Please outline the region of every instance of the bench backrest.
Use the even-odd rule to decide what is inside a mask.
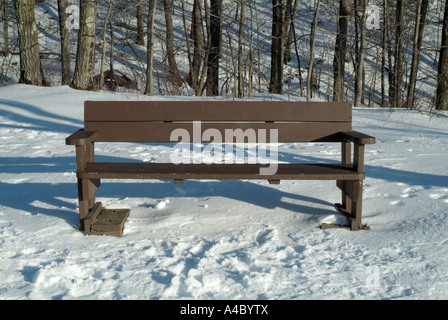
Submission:
[[[84,118],[85,124],[85,131],[97,131],[96,142],[171,142],[170,137],[174,129],[185,129],[193,136],[193,121],[201,121],[201,133],[210,128],[219,130],[224,137],[226,129],[253,129],[278,130],[278,142],[331,142],[342,141],[338,132],[350,131],[352,123],[352,111],[350,103],[336,102],[288,102],[256,101],[86,101]]]

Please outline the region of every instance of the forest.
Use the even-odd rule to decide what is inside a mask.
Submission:
[[[258,0],[173,0],[126,1],[104,0],[69,1],[63,0],[15,1],[1,0],[0,63],[0,86],[18,83],[40,86],[67,85],[75,89],[94,91],[104,90],[133,92],[148,95],[220,96],[241,99],[260,94],[284,94],[293,99],[318,99],[326,101],[347,101],[356,106],[448,110],[448,1],[436,0],[285,0],[262,1]]]

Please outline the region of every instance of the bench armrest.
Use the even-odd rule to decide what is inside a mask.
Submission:
[[[370,144],[374,144],[375,142],[375,138],[357,131],[349,131],[345,132],[341,132],[342,136],[342,137],[345,141],[354,143],[359,145]]]
[[[69,145],[85,145],[93,141],[97,134],[97,132],[95,131],[85,131],[81,129],[79,130],[68,137],[66,139],[66,144]]]

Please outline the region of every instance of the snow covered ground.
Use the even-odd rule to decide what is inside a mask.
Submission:
[[[341,229],[319,230],[320,222],[343,220],[332,205],[340,200],[340,193],[333,181],[284,181],[278,186],[262,181],[188,181],[183,185],[175,185],[170,181],[104,181],[97,194],[105,206],[132,208],[122,237],[86,236],[77,230],[78,222],[74,147],[65,145],[65,137],[83,126],[83,100],[142,100],[151,98],[142,95],[84,92],[62,87],[40,88],[22,85],[0,87],[0,299],[357,299],[448,299],[448,113],[433,113],[404,110],[393,111],[362,108],[354,109],[354,129],[376,136],[377,144],[366,146],[366,175],[364,197],[364,220],[372,230],[353,232]],[[143,161],[169,161],[170,145],[99,145],[96,157],[104,161],[118,158]],[[316,161],[320,159],[339,159],[339,145],[314,144],[281,144],[281,161]],[[265,96],[253,99],[287,99],[282,96]],[[181,99],[177,97],[155,97],[152,99]]]

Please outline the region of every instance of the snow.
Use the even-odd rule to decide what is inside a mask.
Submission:
[[[271,185],[265,181],[186,181],[184,185],[176,185],[169,181],[104,180],[96,197],[108,208],[131,208],[122,238],[102,236],[87,236],[78,230],[77,194],[74,147],[65,145],[65,137],[83,126],[83,101],[88,100],[150,100],[148,96],[132,93],[82,92],[63,86],[44,88],[21,85],[0,87],[0,299],[283,299],[448,299],[448,166],[448,112],[356,108],[353,112],[354,129],[376,137],[376,144],[366,146],[363,220],[372,230],[352,232],[342,229],[321,230],[318,225],[323,222],[344,222],[344,218],[335,211],[333,204],[340,201],[340,192],[333,181],[284,181],[279,185]],[[126,144],[97,144],[97,158],[101,160],[140,161],[169,161],[170,145]],[[280,161],[300,161],[339,160],[340,146],[331,144],[310,143],[306,144],[279,144]],[[285,96],[260,96],[252,99],[285,100]],[[170,100],[195,98],[165,96],[151,98]]]

